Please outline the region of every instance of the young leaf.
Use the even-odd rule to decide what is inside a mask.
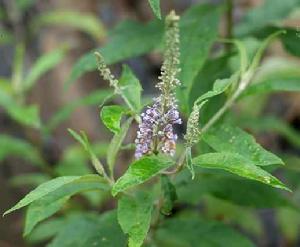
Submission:
[[[170,215],[173,208],[174,203],[177,199],[177,195],[175,186],[173,185],[168,176],[164,175],[161,175],[161,189],[163,193],[163,204],[161,208],[161,213],[163,213],[165,215]]]
[[[182,72],[181,72],[180,79],[182,83],[182,87],[178,92],[184,104],[187,104],[187,97],[190,93],[193,81],[198,73],[201,69],[208,55],[210,48],[217,37],[218,31],[218,26],[221,9],[211,5],[205,4],[199,4],[189,9],[182,17],[180,23],[180,29],[181,35],[180,48],[181,56],[180,60]]]
[[[51,247],[74,246],[94,246],[117,247],[126,247],[126,238],[117,222],[117,216],[115,211],[110,211],[101,215],[93,214],[85,214],[81,213],[72,217],[69,217],[60,231],[53,240],[48,246]]]
[[[112,195],[114,196],[119,193],[129,188],[143,183],[151,178],[155,176],[161,171],[171,166],[175,163],[166,157],[162,156],[157,156],[154,155],[150,156],[146,156],[132,163],[127,170],[124,175],[117,180],[112,189]]]
[[[109,33],[108,38],[109,42],[98,50],[103,55],[105,62],[109,65],[123,60],[132,57],[138,56],[146,53],[157,47],[161,42],[163,35],[163,24],[159,21],[152,21],[147,24],[143,24],[138,22],[132,21],[126,21],[121,23],[116,27]],[[97,65],[94,54],[95,50],[89,52],[83,56],[77,61],[72,69],[71,74],[69,78],[66,83],[66,86],[70,86],[73,82],[85,73],[91,71],[96,70]]]
[[[258,166],[265,166],[275,164],[284,164],[282,160],[275,155],[261,147],[255,140],[254,137],[237,127],[234,127],[228,124],[223,124],[220,126],[213,127],[203,134],[203,140],[214,149],[219,152],[225,152],[236,153],[242,156],[246,159],[250,161],[254,164]]]
[[[116,134],[120,132],[121,128],[120,127],[120,122],[123,114],[124,114],[126,110],[127,109],[123,107],[118,105],[114,105],[110,106],[104,106],[101,111],[100,114],[101,119],[105,126],[114,133]]]
[[[132,118],[130,118],[126,120],[126,121],[122,126],[120,132],[115,134],[110,143],[108,147],[107,154],[107,161],[109,169],[111,174],[113,174],[116,158],[121,146],[124,139],[125,138],[129,128],[132,121]]]
[[[23,236],[27,236],[39,222],[51,216],[61,209],[62,207],[70,197],[66,196],[58,200],[52,201],[48,201],[45,205],[43,198],[34,202],[31,204],[29,206],[26,213],[25,224]]]
[[[33,66],[29,73],[26,77],[22,85],[22,89],[23,91],[27,91],[31,89],[39,78],[44,74],[53,68],[62,61],[62,60],[65,56],[67,51],[66,47],[61,47],[59,48],[54,50],[41,56],[33,65]]]
[[[160,0],[148,0],[149,3],[153,11],[153,12],[158,19],[161,19],[161,13],[160,4]]]
[[[273,176],[258,166],[254,165],[253,162],[246,159],[242,156],[236,153],[221,152],[219,153],[209,153],[201,155],[193,159],[193,163],[196,165],[204,168],[221,169],[243,177],[261,182],[277,188],[284,189],[290,191],[283,183]]]
[[[45,129],[46,132],[50,132],[54,129],[62,122],[68,118],[70,117],[70,116],[78,107],[83,106],[96,105],[100,105],[104,104],[106,100],[110,99],[114,95],[112,91],[113,90],[102,89],[101,90],[97,90],[86,96],[75,100],[65,105],[52,116],[51,117],[46,126]]]
[[[150,195],[144,194],[140,194],[134,197],[124,195],[119,199],[118,204],[118,221],[124,233],[129,235],[129,239],[128,244],[129,247],[138,247],[142,246],[142,244],[147,235],[147,233],[150,227],[152,208],[153,210],[153,201]]]
[[[54,11],[42,14],[34,19],[32,26],[35,30],[46,26],[60,25],[69,26],[80,30],[90,35],[98,41],[106,37],[106,32],[104,27],[100,19],[95,17],[96,16],[80,13],[82,12],[69,11],[63,10],[65,11]]]
[[[133,112],[139,112],[141,108],[141,96],[142,88],[139,81],[131,70],[127,65],[123,65],[122,75],[121,76],[119,80],[119,82],[121,89],[121,94],[124,100]]]
[[[108,185],[104,182],[102,178],[96,175],[87,175],[85,176],[71,176],[59,177],[46,182],[40,185],[35,189],[29,193],[13,207],[6,211],[4,214],[5,215],[23,207],[24,207],[35,201],[36,201],[52,192],[56,191],[65,185],[72,184],[72,185],[78,183],[87,181],[88,182],[92,182],[97,184],[99,189],[106,189]]]

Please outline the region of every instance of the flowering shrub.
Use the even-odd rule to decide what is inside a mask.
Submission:
[[[264,67],[261,63],[265,50],[273,40],[281,38],[284,45],[284,29],[264,23],[270,30],[258,35],[261,41],[254,44],[257,48],[250,52],[245,35],[259,32],[261,27],[254,25],[251,21],[253,14],[249,14],[237,29],[239,39],[234,39],[230,36],[225,39],[217,39],[219,17],[225,10],[214,5],[202,4],[193,6],[180,17],[172,10],[164,19],[164,29],[160,19],[145,25],[128,23],[117,28],[107,45],[86,55],[75,65],[68,84],[85,72],[98,67],[101,77],[108,82],[113,91],[107,90],[100,96],[101,106],[100,118],[105,126],[114,136],[100,158],[95,146],[83,131],[79,132],[69,129],[70,134],[81,144],[96,172],[87,172],[74,176],[66,175],[50,178],[35,188],[14,206],[4,213],[5,215],[27,206],[24,236],[39,236],[43,241],[52,238],[50,246],[242,246],[254,246],[253,239],[261,233],[261,225],[252,208],[283,207],[293,213],[298,206],[285,195],[292,196],[288,178],[286,186],[272,171],[283,169],[284,161],[258,143],[252,135],[242,128],[257,129],[276,124],[279,120],[248,117],[249,105],[238,113],[233,108],[242,106],[241,102],[248,96],[277,91],[300,91],[299,75],[283,76],[284,80],[292,79],[286,84],[280,84],[275,76],[262,75]],[[146,53],[154,48],[158,48],[161,36],[164,41],[163,50],[163,62],[156,86],[159,95],[150,101],[141,97],[142,88],[137,78],[128,66],[124,66],[119,80],[107,66],[124,59]],[[72,209],[71,197],[82,192],[93,206],[90,212]],[[281,124],[276,130],[281,131],[299,147],[299,134],[288,126],[283,132]],[[120,153],[125,152],[131,155],[131,162],[120,176]],[[215,43],[225,44],[226,49],[220,48],[217,54],[209,57],[209,49]],[[161,18],[158,1],[151,0],[150,4],[158,18]],[[32,153],[27,156],[33,161],[44,165],[39,153]],[[18,121],[17,113],[7,105],[6,111]],[[121,98],[122,104],[111,104],[113,98]],[[290,45],[287,50],[293,54],[296,48]],[[51,125],[44,128],[45,133],[51,132]],[[115,201],[115,209],[110,205],[104,203]],[[41,222],[56,214],[56,218]],[[107,205],[100,210],[96,209],[100,205]],[[22,143],[20,149],[27,149]],[[132,137],[131,130],[137,131]],[[41,232],[48,236],[43,239]],[[256,10],[256,15],[260,15],[260,10]],[[291,136],[287,132],[297,133]],[[203,210],[198,205],[205,205]],[[29,107],[31,113],[36,111]]]

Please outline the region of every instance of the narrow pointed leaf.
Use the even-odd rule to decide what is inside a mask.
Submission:
[[[153,11],[153,12],[158,19],[161,19],[161,13],[160,4],[160,0],[148,0],[149,3]]]

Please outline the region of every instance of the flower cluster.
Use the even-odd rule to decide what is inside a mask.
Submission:
[[[179,66],[179,33],[178,22],[179,18],[173,11],[166,17],[166,29],[164,61],[162,66],[158,84],[156,86],[161,92],[160,96],[154,99],[154,102],[152,106],[147,108],[146,112],[141,114],[142,121],[139,125],[139,129],[137,133],[137,137],[135,141],[136,147],[135,157],[139,158],[145,154],[161,152],[173,156],[175,153],[177,136],[174,132],[174,124],[181,124],[181,120],[178,113],[174,90],[180,83],[176,77],[179,71],[178,64]]]

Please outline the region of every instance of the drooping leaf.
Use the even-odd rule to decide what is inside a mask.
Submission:
[[[141,108],[141,96],[142,88],[139,81],[129,67],[125,65],[123,65],[122,75],[121,76],[119,80],[119,82],[121,89],[121,94],[124,100],[133,112],[139,112]]]
[[[100,19],[96,18],[95,16],[74,11],[68,11],[64,10],[64,11],[57,10],[52,12],[44,13],[33,20],[32,27],[37,30],[45,26],[55,26],[53,25],[68,26],[78,29],[90,35],[97,40],[100,40],[106,37],[106,32],[104,27]]]
[[[118,193],[123,191],[129,188],[140,184],[148,180],[156,175],[161,171],[173,165],[173,161],[165,157],[161,156],[157,156],[151,155],[153,156],[146,156],[132,163],[127,170],[124,175],[117,180],[112,189],[112,193],[114,197]]]
[[[75,186],[74,188],[77,188],[74,184],[84,182],[82,183],[89,182],[90,182],[97,185],[99,189],[107,189],[107,185],[105,182],[104,183],[102,178],[97,175],[88,175],[84,176],[69,176],[59,177],[46,182],[40,185],[29,193],[14,206],[5,212],[4,215],[5,215],[28,205],[33,202],[38,200],[46,196],[52,192],[56,192],[60,195],[61,191],[59,191],[63,186],[67,185],[72,184],[71,186]],[[64,196],[68,195],[69,194],[64,194]],[[51,194],[51,196],[53,195],[55,194]]]
[[[219,152],[227,152],[236,153],[242,156],[250,161],[254,164],[258,166],[265,166],[275,164],[283,164],[283,161],[275,155],[261,147],[255,140],[254,137],[237,127],[234,127],[228,124],[223,124],[218,126],[213,127],[203,134],[203,140],[214,149]]]
[[[54,201],[47,201],[47,205],[45,202],[42,197],[41,199],[36,201],[29,205],[26,214],[24,231],[23,235],[25,236],[29,234],[39,222],[51,216],[61,209],[61,208],[66,202],[69,198],[68,196]]]
[[[0,137],[0,161],[1,161],[8,157],[19,157],[25,160],[26,160],[30,161],[33,165],[42,166],[44,165],[44,162],[37,149],[29,143],[21,139],[15,138],[12,136],[1,134]]]
[[[116,134],[120,132],[121,129],[120,124],[121,119],[126,110],[127,109],[123,107],[118,105],[113,105],[109,106],[104,106],[101,111],[100,114],[101,119],[105,126],[114,133]]]
[[[112,64],[123,60],[131,57],[135,57],[146,53],[150,51],[159,45],[162,39],[163,33],[163,26],[161,22],[157,21],[153,21],[146,24],[142,24],[134,21],[126,21],[121,23],[110,32],[108,36],[108,40],[106,44],[101,48],[99,50],[107,64]],[[72,69],[71,74],[68,80],[66,85],[68,86],[85,73],[91,71],[96,70],[97,66],[93,50],[83,56],[77,61]]]
[[[60,63],[65,56],[67,51],[68,50],[64,47],[60,47],[60,48],[54,50],[41,56],[37,60],[33,65],[29,73],[22,84],[22,91],[26,91],[30,90],[41,76],[53,68]]]
[[[107,164],[112,175],[114,171],[115,162],[116,162],[117,155],[125,138],[132,121],[132,118],[128,118],[121,127],[121,128],[120,132],[115,134],[110,143],[108,147],[107,154]]]
[[[180,49],[181,55],[180,59],[181,67],[181,71],[180,78],[182,85],[178,92],[180,96],[180,99],[184,105],[182,107],[186,108],[188,97],[191,91],[192,84],[196,76],[201,69],[208,55],[210,48],[217,37],[218,31],[218,25],[221,9],[215,6],[206,4],[199,4],[189,9],[182,17],[180,23]]]
[[[198,215],[194,217],[178,218],[169,219],[164,222],[155,234],[155,239],[159,246],[169,247],[198,246],[210,246],[227,247],[229,242],[231,247],[238,247],[242,246],[247,247],[254,247],[254,244],[249,240],[238,232],[227,226],[219,222],[200,219]]]
[[[148,0],[149,3],[153,11],[153,12],[158,19],[161,19],[161,13],[160,4],[160,0]]]
[[[46,132],[50,132],[54,129],[62,122],[68,118],[77,108],[81,106],[98,105],[102,105],[105,101],[109,99],[114,95],[112,91],[113,90],[104,89],[100,89],[102,90],[97,90],[86,96],[75,100],[64,106],[51,117],[46,126],[45,130]]]
[[[174,203],[177,199],[177,195],[175,186],[173,185],[168,176],[164,175],[162,175],[161,178],[161,188],[163,195],[163,203],[160,211],[165,215],[170,215],[174,205]]]
[[[118,221],[124,233],[129,234],[128,247],[140,247],[147,235],[147,233],[150,227],[152,209],[153,207],[153,201],[150,194],[139,194],[134,197],[124,195],[119,199],[118,204]]]
[[[284,189],[290,191],[282,182],[258,166],[257,166],[251,161],[236,153],[221,152],[219,153],[209,153],[201,155],[193,159],[193,163],[197,166],[204,168],[219,169],[224,170],[242,177],[249,179],[258,181],[269,185],[277,188]]]
[[[79,214],[69,218],[64,225],[60,231],[53,240],[48,246],[51,247],[79,247],[88,246],[125,247],[126,245],[126,238],[117,222],[117,216],[115,211],[111,211],[101,215],[91,214]]]

